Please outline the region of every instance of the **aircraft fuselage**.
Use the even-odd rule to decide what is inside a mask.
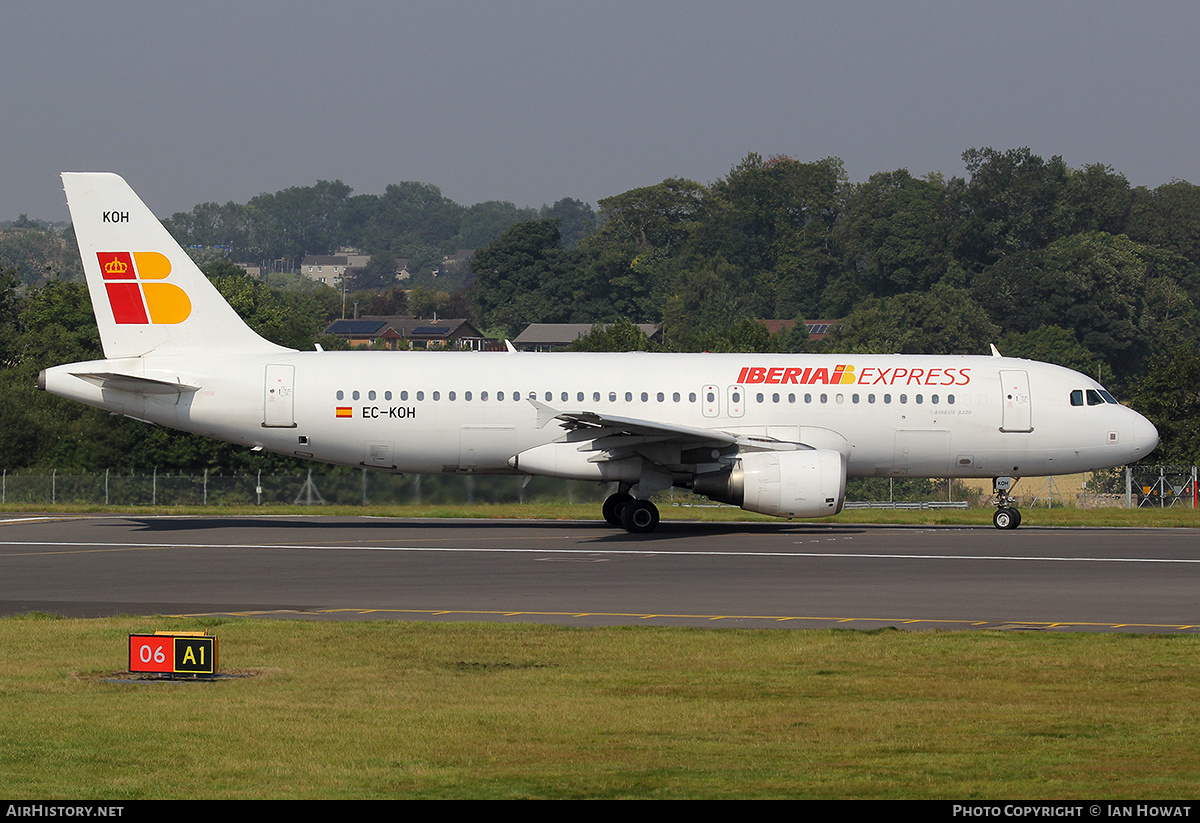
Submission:
[[[63,396],[170,427],[323,462],[403,472],[513,473],[512,456],[563,437],[530,400],[559,412],[593,412],[835,449],[845,454],[848,476],[982,477],[1059,474],[1099,469],[1140,459],[1156,444],[1156,432],[1140,414],[1113,402],[1071,405],[1071,392],[1102,391],[1096,381],[1062,367],[1020,359],[973,356],[383,352],[303,352],[229,360],[147,357],[58,367],[47,371],[46,388]],[[102,387],[71,374],[119,370],[123,365],[150,379],[197,388],[153,394]]]

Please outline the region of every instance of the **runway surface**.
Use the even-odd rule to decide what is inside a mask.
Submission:
[[[767,628],[853,627],[1200,632],[1200,531],[1185,529],[1022,528],[1012,533],[989,528],[832,525],[817,523],[663,523],[655,534],[634,537],[595,522],[413,520],[282,516],[180,517],[0,515],[0,615],[39,611],[75,616],[127,614],[284,616],[314,619],[488,620],[590,625],[640,624]]]

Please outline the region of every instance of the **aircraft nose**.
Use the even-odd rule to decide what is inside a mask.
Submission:
[[[1140,414],[1134,412],[1133,433],[1131,441],[1134,461],[1142,459],[1156,447],[1159,441],[1159,434],[1152,422]]]

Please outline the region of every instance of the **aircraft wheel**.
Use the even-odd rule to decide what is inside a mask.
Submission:
[[[659,523],[659,513],[657,507],[649,501],[643,500],[632,500],[624,505],[622,513],[622,525],[628,532],[636,534],[649,533],[656,529]]]
[[[616,527],[623,527],[622,512],[624,506],[634,498],[627,493],[621,492],[617,492],[607,497],[604,502],[602,508],[602,513],[605,521],[609,524]]]
[[[998,529],[1010,530],[1015,529],[1020,525],[1021,519],[1020,513],[1017,509],[1009,508],[998,508],[994,514],[993,519],[994,526]]]

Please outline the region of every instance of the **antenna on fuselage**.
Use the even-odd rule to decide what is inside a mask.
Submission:
[[[1002,357],[1002,356],[994,344],[989,343],[990,350],[993,357]]]

